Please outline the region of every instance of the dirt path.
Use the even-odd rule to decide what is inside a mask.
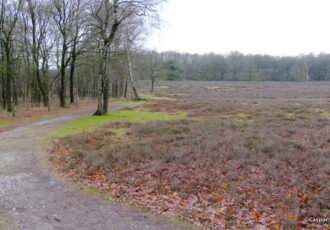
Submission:
[[[72,186],[55,177],[49,172],[47,163],[44,159],[46,155],[44,151],[40,146],[40,142],[52,130],[64,121],[89,115],[93,112],[89,111],[55,118],[35,123],[0,134],[0,229],[38,229],[42,230],[57,229],[84,229],[89,230],[100,229],[104,230],[109,229],[119,230],[138,229],[185,229],[167,221],[141,211],[136,211],[113,202],[107,201],[81,190],[75,186]],[[112,110],[123,108],[123,105],[112,106]]]

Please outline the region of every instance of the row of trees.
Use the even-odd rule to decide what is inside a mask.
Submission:
[[[157,9],[162,0],[10,0],[1,0],[0,19],[0,86],[2,107],[9,112],[14,111],[14,105],[18,104],[20,100],[31,99],[32,104],[42,104],[49,108],[51,95],[57,94],[62,107],[66,106],[67,93],[69,92],[70,103],[74,103],[78,95],[87,96],[92,96],[98,99],[98,106],[95,115],[102,115],[108,112],[108,96],[127,96],[129,87],[138,100],[139,96],[134,86],[132,57],[136,49],[140,44],[149,26],[158,22]]]
[[[164,64],[169,62],[180,67],[184,70],[183,78],[187,80],[218,81],[224,80],[231,81],[315,81],[330,80],[330,54],[321,54],[317,56],[311,55],[305,55],[294,57],[275,57],[267,55],[245,55],[235,52],[227,55],[205,54],[205,55],[171,52],[158,53],[154,52],[143,52],[141,60],[144,60],[144,65],[148,66],[157,66],[158,70],[151,72],[161,79],[168,80],[168,74],[165,74],[160,70],[164,68]],[[141,79],[146,79],[147,76],[152,79],[149,67],[149,71],[142,71],[139,75]]]
[[[102,115],[108,112],[108,97],[126,97],[131,94],[135,99],[140,99],[134,83],[134,78],[143,79],[150,78],[152,82],[152,92],[155,79],[172,80],[252,80],[293,81],[330,80],[330,55],[322,54],[318,56],[311,55],[295,57],[273,57],[265,55],[243,55],[237,52],[226,55],[207,54],[203,55],[172,52],[159,53],[152,51],[141,50],[142,41],[150,27],[158,23],[157,9],[163,0],[0,0],[0,97],[2,108],[14,113],[14,107],[22,100],[31,100],[32,104],[42,104],[49,109],[50,101],[53,95],[58,95],[61,107],[66,107],[68,94],[71,103],[77,102],[77,97],[90,97],[97,98],[98,106],[95,115]]]

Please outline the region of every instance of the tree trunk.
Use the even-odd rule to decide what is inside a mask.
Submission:
[[[108,113],[108,109],[109,93],[109,80],[107,76],[106,79],[104,81],[103,96],[103,112],[102,110],[103,115],[107,114]]]
[[[3,73],[3,71],[1,75],[2,85],[2,107],[4,111],[6,107],[6,92],[5,88],[6,88],[5,84],[6,84],[5,78]]]
[[[76,55],[72,55],[71,65],[70,70],[70,104],[74,104],[74,75],[75,69]],[[75,52],[74,50],[73,52]]]
[[[108,102],[109,84],[108,79],[106,73],[106,65],[108,54],[107,48],[106,45],[102,51],[102,56],[101,63],[99,67],[98,89],[98,104],[97,111],[93,114],[100,116],[106,114],[108,111]]]
[[[2,107],[4,111],[6,108],[7,103],[6,102],[6,81],[4,71],[1,71],[2,88]],[[3,64],[5,60],[4,59],[4,52],[2,52],[2,55],[1,60]]]
[[[66,95],[66,91],[65,76],[65,72],[66,66],[65,61],[67,49],[66,44],[66,37],[64,37],[62,49],[61,59],[60,80],[60,106],[62,107],[66,107],[66,100],[65,102]]]
[[[106,67],[106,61],[105,54],[103,54],[103,55],[99,69],[98,87],[98,104],[96,112],[93,114],[99,116],[103,115],[104,103],[104,99],[103,95],[104,91],[104,78]]]
[[[126,78],[125,83],[124,95],[125,99],[127,96],[128,82]]]
[[[154,78],[152,75],[152,80],[151,91],[149,92],[153,93],[154,89],[155,76]]]
[[[50,97],[51,99],[50,94],[50,89],[47,93],[47,105],[48,111],[49,113],[51,109],[50,104]]]
[[[61,68],[61,72],[60,87],[60,105],[61,107],[65,107],[66,106],[65,97],[65,69],[63,68]]]
[[[129,54],[127,53],[128,64],[129,72],[130,81],[132,88],[135,98],[135,100],[139,100],[138,101],[142,99],[139,96],[134,84],[133,75],[131,64],[131,62]]]
[[[37,63],[36,67],[39,68],[34,71],[36,71],[35,75],[36,74],[37,81],[39,88],[40,91],[42,95],[44,106],[44,107],[48,107],[48,93],[47,86],[43,85],[46,84],[42,82],[40,76],[39,66]]]
[[[14,105],[17,106],[18,104],[18,98],[17,87],[16,83],[15,78],[12,78],[13,90],[13,97]]]
[[[6,90],[7,110],[8,112],[12,112],[13,111],[12,100],[11,101],[12,96],[11,89],[12,71],[12,67],[11,52],[11,48],[7,46],[5,47],[6,57]]]
[[[8,112],[12,112],[13,109],[11,99],[11,80],[10,75],[9,77],[7,73],[6,86],[6,97],[7,103],[6,101],[7,106],[7,110]]]

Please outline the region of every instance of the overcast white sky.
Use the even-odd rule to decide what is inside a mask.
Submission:
[[[182,52],[199,53],[206,53],[211,52],[225,54],[233,51],[237,51],[247,54],[266,54],[282,56],[286,56],[313,53],[317,54],[322,52],[330,53],[330,0],[169,0],[163,6],[160,14],[163,21],[162,29],[150,36],[146,44],[146,47],[160,51],[164,51],[173,50]]]

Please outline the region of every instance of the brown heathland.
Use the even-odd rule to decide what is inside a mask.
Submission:
[[[241,89],[234,84],[226,83],[225,87],[230,87],[234,89],[225,91],[204,87],[210,83],[182,83],[165,83],[168,87],[159,87],[159,91],[153,96],[168,97],[177,100],[152,100],[140,106],[151,111],[186,111],[187,115],[184,119],[168,121],[157,121],[141,124],[123,122],[107,124],[92,133],[85,133],[61,139],[55,142],[51,157],[57,168],[77,181],[81,181],[109,193],[111,198],[118,200],[129,201],[148,208],[156,212],[179,217],[212,229],[223,228],[242,228],[265,227],[271,229],[282,229],[326,228],[326,224],[320,224],[303,221],[305,217],[329,217],[329,197],[330,111],[329,98],[325,97],[326,91],[320,83],[319,95],[313,87],[311,94],[298,88],[300,83],[293,83],[286,89],[302,92],[292,96],[292,92],[285,92],[286,82],[282,88],[274,83],[279,91],[272,89],[268,91],[262,83],[258,83],[261,93],[254,97],[253,92],[242,97],[251,86],[250,82]],[[124,130],[121,135],[116,134],[115,130]]]

